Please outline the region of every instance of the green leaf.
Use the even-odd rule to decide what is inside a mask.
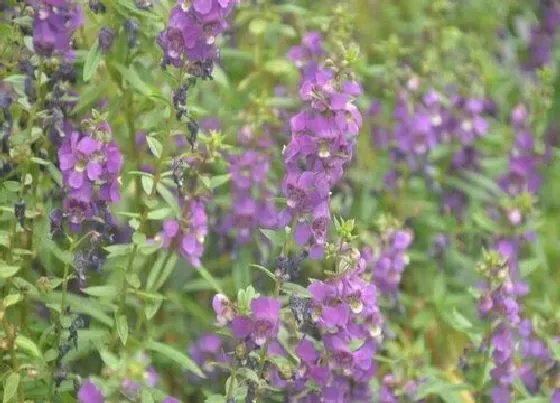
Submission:
[[[99,49],[99,44],[97,40],[95,42],[88,52],[84,65],[83,70],[83,79],[85,82],[89,81],[97,69],[99,64],[101,60],[101,53]]]
[[[213,289],[219,293],[223,293],[223,290],[218,280],[213,277],[208,271],[207,269],[201,266],[196,270],[207,283],[212,286]]]
[[[16,372],[11,372],[7,377],[4,383],[3,403],[8,403],[11,399],[15,397],[17,392],[20,380],[20,375]]]
[[[162,153],[163,147],[161,143],[158,139],[153,136],[147,136],[146,140],[149,148],[156,158],[160,158]]]
[[[237,373],[240,376],[244,378],[253,382],[258,383],[260,382],[257,372],[248,368],[245,368],[241,367],[243,368],[238,368]]]
[[[27,353],[32,356],[39,358],[43,356],[39,348],[34,341],[27,337],[19,333],[16,337],[15,342],[16,346],[21,350]]]
[[[257,19],[252,20],[249,25],[249,32],[254,35],[256,36],[261,35],[265,32],[268,24],[265,20],[259,18],[255,18]]]
[[[169,359],[179,364],[184,368],[192,372],[198,376],[202,378],[206,378],[203,372],[193,360],[185,354],[178,350],[172,347],[165,344],[153,341],[150,341],[145,348],[151,351],[159,353]]]
[[[278,59],[274,60],[270,60],[265,63],[265,70],[275,75],[288,74],[295,72],[295,68],[291,62],[285,59]]]
[[[173,253],[167,262],[167,264],[161,269],[163,269],[161,275],[155,284],[155,290],[159,290],[165,283],[172,273],[175,268],[177,260],[177,254]]]
[[[119,368],[119,362],[118,357],[114,354],[106,350],[100,350],[99,353],[103,362],[111,369],[115,369]]]
[[[300,285],[293,283],[287,282],[282,285],[283,289],[290,292],[294,295],[295,295],[302,297],[311,297],[311,295],[309,291],[304,287]]]
[[[117,296],[119,292],[119,290],[114,286],[93,286],[91,287],[83,288],[81,291],[89,295],[99,297],[107,297],[111,298]]]
[[[22,300],[23,300],[23,298],[22,294],[18,293],[16,294],[10,294],[6,296],[3,300],[3,305],[4,307],[8,307],[16,304]]]
[[[453,309],[448,317],[449,324],[457,330],[464,330],[469,328],[472,327],[472,323],[462,314],[458,312],[454,307]]]
[[[169,208],[164,208],[156,210],[150,211],[147,215],[148,220],[162,220],[170,217],[172,210]]]
[[[272,243],[275,248],[282,247],[285,242],[286,238],[286,234],[285,230],[259,229],[262,234],[266,236]]]
[[[121,314],[116,316],[116,320],[117,332],[121,341],[123,345],[126,345],[128,336],[128,326],[127,319],[126,315]]]
[[[251,264],[250,267],[255,268],[261,271],[265,274],[270,278],[276,281],[276,276],[268,269],[266,267],[255,264]]]
[[[153,185],[154,181],[153,177],[149,176],[142,176],[141,179],[142,187],[146,194],[150,195],[152,192]]]
[[[251,252],[248,248],[244,248],[240,250],[238,255],[233,264],[232,270],[232,274],[234,282],[236,289],[242,289],[248,286],[251,282],[251,275],[249,269],[251,258]]]
[[[136,288],[140,288],[141,286],[141,282],[139,276],[135,273],[129,273],[131,274],[127,274],[126,278],[127,282],[131,287]]]
[[[18,266],[7,265],[6,263],[2,262],[0,264],[0,278],[9,278],[14,276],[20,269],[20,267]]]
[[[116,63],[114,66],[121,74],[124,79],[135,89],[144,95],[148,97],[152,95],[154,91],[142,80],[136,71],[133,67],[127,68],[120,64]]]
[[[154,403],[154,398],[152,394],[148,389],[144,389],[142,392],[141,397],[141,402],[144,403]]]
[[[165,185],[160,182],[156,186],[157,192],[161,195],[164,200],[177,216],[181,216],[181,210],[178,205],[176,197],[167,189]]]
[[[155,315],[161,306],[163,302],[163,300],[158,300],[160,301],[155,301],[146,303],[144,310],[145,315],[147,320],[151,320]]]
[[[208,186],[212,189],[216,188],[228,182],[230,178],[231,174],[224,174],[222,175],[218,175],[211,177],[210,182],[210,186]]]
[[[132,250],[132,245],[130,244],[126,244],[124,245],[113,245],[105,247],[105,248],[109,253],[109,257],[111,258],[121,256],[126,256],[130,254]]]

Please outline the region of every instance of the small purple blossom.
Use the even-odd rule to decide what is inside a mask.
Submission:
[[[34,10],[33,23],[33,43],[35,52],[40,56],[49,57],[56,55],[61,55],[66,59],[72,59],[73,55],[71,43],[71,38],[74,32],[83,23],[83,17],[81,7],[72,1],[60,0],[27,0]]]
[[[201,258],[204,251],[204,241],[208,232],[207,221],[208,219],[205,210],[203,202],[192,200],[185,203],[184,212],[184,216],[181,221],[175,220],[166,220],[163,224],[163,231],[159,233],[159,237],[162,241],[163,248],[176,248],[182,257],[195,267],[201,267]]]
[[[104,403],[105,399],[101,390],[97,387],[95,383],[89,380],[85,380],[87,381],[83,382],[78,392],[78,399],[80,403]]]

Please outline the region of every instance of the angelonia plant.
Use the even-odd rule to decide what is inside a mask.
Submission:
[[[560,403],[560,74],[560,1],[355,0],[351,1],[263,0],[0,0],[0,395],[3,403],[28,402],[380,403],[425,402]]]

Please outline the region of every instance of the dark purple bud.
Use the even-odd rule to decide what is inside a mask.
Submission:
[[[14,205],[14,213],[16,220],[18,220],[21,226],[23,227],[25,222],[25,214],[26,208],[25,201],[23,200],[18,200]]]
[[[181,192],[184,182],[184,175],[186,167],[187,166],[185,160],[181,158],[177,157],[172,162],[172,167],[173,179],[179,191],[180,192]]]
[[[61,368],[57,368],[57,369],[54,375],[54,379],[55,387],[58,388],[59,388],[62,382],[67,378],[68,374],[65,370]]]
[[[79,284],[81,288],[86,286],[87,278],[88,265],[88,261],[83,251],[77,251],[74,256],[74,265]]]
[[[27,76],[24,82],[24,92],[28,99],[31,103],[35,101],[36,99],[36,94],[34,84],[34,82],[30,76]]]
[[[149,0],[136,0],[136,6],[140,9],[147,11],[150,10],[153,5],[151,1]]]
[[[299,297],[292,295],[289,299],[289,306],[297,322],[301,324],[311,321],[311,302],[309,298]]]
[[[99,48],[102,54],[107,54],[109,51],[111,47],[115,37],[114,31],[107,27],[102,27],[99,33],[98,40],[99,44]]]
[[[199,126],[197,122],[192,119],[188,119],[190,120],[187,123],[187,127],[190,133],[190,138],[189,136],[188,141],[192,148],[194,148],[194,147],[199,129]]]
[[[137,43],[137,37],[138,25],[135,21],[129,20],[128,19],[125,23],[124,27],[127,34],[128,47],[132,49],[136,47]]]
[[[99,0],[89,0],[89,7],[91,11],[97,14],[106,12],[106,6]]]

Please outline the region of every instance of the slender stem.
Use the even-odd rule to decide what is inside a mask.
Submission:
[[[131,254],[124,274],[123,281],[121,289],[121,296],[119,306],[119,312],[124,313],[128,291],[127,280],[127,276],[131,271],[133,267],[134,260],[138,251],[138,245],[135,243]]]
[[[236,380],[237,365],[237,361],[238,360],[234,359],[232,365],[232,367],[230,377],[230,382],[228,386],[227,394],[226,399],[228,401],[233,398],[234,387],[233,387]]]

